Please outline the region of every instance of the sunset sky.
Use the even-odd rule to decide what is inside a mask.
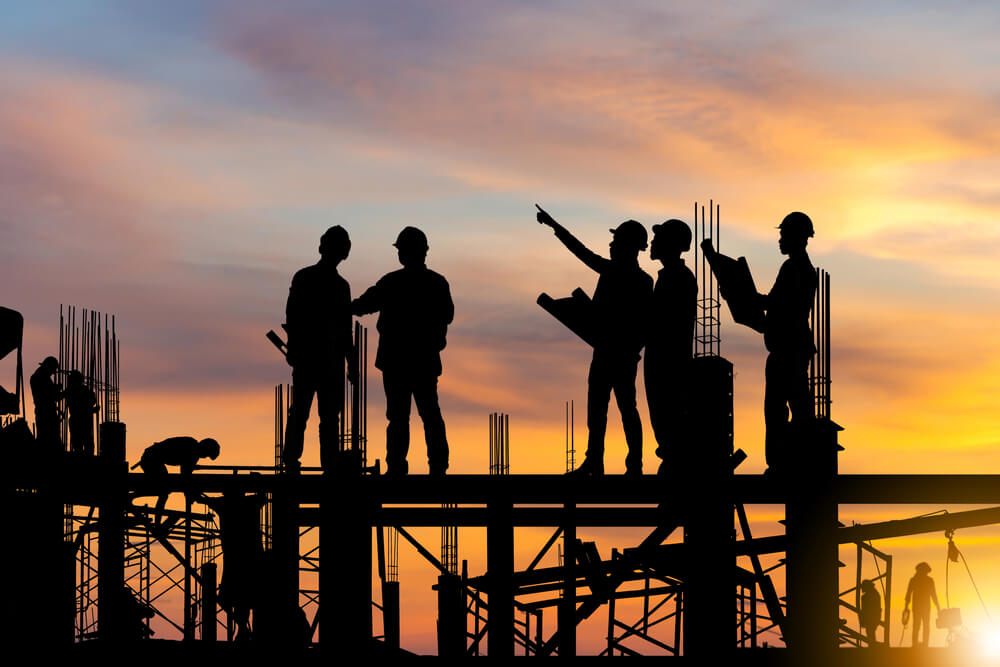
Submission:
[[[402,226],[417,225],[429,236],[428,265],[449,279],[456,307],[439,387],[452,450],[451,472],[487,472],[487,414],[510,413],[512,473],[563,472],[563,402],[577,401],[577,443],[583,443],[588,349],[534,303],[540,291],[563,296],[579,285],[591,294],[597,278],[533,218],[537,201],[593,249],[606,254],[609,227],[631,217],[650,225],[675,216],[690,222],[694,201],[721,203],[723,252],[747,257],[761,290],[769,287],[780,263],[775,226],[792,209],[809,213],[818,230],[808,246],[812,262],[832,274],[833,418],[845,427],[840,469],[852,473],[979,473],[1000,471],[1000,274],[993,268],[1000,251],[1000,124],[1000,11],[993,3],[801,3],[525,2],[84,2],[5,4],[0,25],[0,304],[25,314],[25,374],[56,349],[59,305],[70,304],[116,314],[122,347],[122,419],[128,424],[128,458],[134,462],[149,443],[176,434],[219,439],[222,464],[269,464],[273,455],[273,386],[290,380],[289,369],[263,335],[280,326],[292,273],[318,259],[318,236],[334,223],[349,230],[354,248],[340,269],[356,295],[398,265],[392,243]],[[724,314],[722,354],[736,365],[736,445],[750,454],[742,472],[763,471],[763,343]],[[1000,604],[1000,531],[981,529],[965,551],[988,604]],[[945,540],[938,535],[881,545],[897,553],[895,592],[901,597],[916,561],[931,560],[942,591]],[[384,409],[380,373],[370,367],[369,458],[384,458]],[[606,462],[610,473],[623,471],[625,446],[617,411],[611,408]],[[963,614],[972,629],[986,632],[983,612],[963,579]],[[419,422],[415,420],[411,472],[427,471]],[[403,586],[415,609],[433,611],[431,591]],[[416,650],[433,650],[433,622],[409,635]],[[889,518],[883,508],[853,508],[844,522]],[[647,472],[657,466],[643,400]],[[318,461],[314,421],[309,422],[305,464]],[[2,361],[0,383],[12,387],[13,363]],[[898,518],[940,508],[899,508]],[[413,560],[414,577],[430,578],[425,565]],[[654,276],[658,266],[645,255],[640,262]],[[607,538],[600,550],[629,545]],[[476,559],[476,537],[462,546]]]

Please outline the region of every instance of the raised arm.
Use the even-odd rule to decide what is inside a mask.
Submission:
[[[602,273],[611,261],[598,255],[589,249],[560,224],[547,212],[536,204],[537,211],[536,218],[539,223],[550,226],[559,240],[579,259],[595,272]]]

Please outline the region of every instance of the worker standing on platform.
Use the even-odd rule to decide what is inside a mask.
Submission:
[[[911,647],[927,646],[930,626],[930,604],[932,600],[936,610],[940,613],[940,608],[933,579],[928,576],[931,568],[927,562],[919,562],[916,567],[914,576],[910,579],[905,597],[903,616],[908,615],[912,597],[913,605],[913,630]]]
[[[154,482],[154,486],[166,485],[167,465],[179,465],[185,486],[199,460],[203,458],[217,459],[220,452],[219,442],[211,438],[206,438],[200,441],[188,436],[178,436],[159,441],[144,450],[140,460],[132,469],[139,467]],[[158,529],[169,492],[160,492],[155,510],[154,527]]]
[[[52,376],[59,371],[59,361],[54,357],[48,356],[40,363],[38,369],[30,376],[30,385],[34,406],[36,433],[36,441],[46,446],[51,445],[58,449],[60,442],[59,429],[60,425],[58,403],[61,393]]]
[[[806,251],[808,239],[814,235],[813,223],[805,213],[794,212],[787,215],[779,226],[779,251],[787,256],[769,293],[760,295],[765,312],[764,329],[764,343],[769,353],[765,367],[765,391],[764,406],[765,428],[765,457],[769,467],[785,464],[788,431],[789,411],[793,422],[809,421],[815,416],[808,376],[809,363],[816,350],[810,325],[809,318],[818,284],[816,272]]]
[[[593,296],[594,350],[588,377],[588,402],[587,406],[588,444],[584,462],[569,474],[599,476],[604,474],[604,444],[610,395],[613,390],[621,414],[628,450],[626,461],[626,474],[632,476],[642,475],[642,427],[636,404],[635,384],[640,353],[647,337],[647,320],[653,289],[653,280],[638,265],[638,253],[647,248],[647,233],[642,224],[634,220],[627,220],[611,230],[610,259],[603,258],[587,248],[548,213],[536,205],[538,222],[550,226],[559,240],[579,259],[600,276]]]
[[[285,470],[292,475],[299,472],[305,430],[314,395],[318,400],[320,459],[325,471],[332,466],[333,457],[339,449],[339,424],[344,402],[344,370],[346,361],[349,379],[354,383],[359,373],[352,352],[351,327],[351,299],[349,283],[337,272],[338,265],[350,255],[351,243],[347,231],[339,225],[329,228],[321,237],[319,249],[321,261],[297,272],[292,281],[286,307],[286,327],[288,334],[287,362],[292,368],[292,395],[285,435],[283,458]]]
[[[96,397],[92,389],[86,386],[82,373],[78,370],[70,371],[66,393],[69,418],[70,446],[73,452],[90,455],[95,454],[94,439],[94,416],[99,409]]]
[[[692,238],[691,228],[681,220],[672,219],[652,226],[653,238],[650,247],[650,258],[661,262],[664,266],[658,273],[652,296],[644,361],[644,378],[651,425],[657,442],[656,454],[662,460],[657,474],[664,475],[669,471],[668,461],[671,457],[678,472],[683,470],[684,448],[692,447],[688,380],[692,355],[697,293],[696,279],[680,255],[690,250]]]
[[[408,473],[409,423],[412,400],[423,422],[430,475],[441,477],[449,466],[449,449],[438,397],[438,379],[442,372],[441,351],[445,348],[447,328],[454,318],[454,307],[447,279],[426,267],[428,244],[425,232],[413,227],[404,227],[394,243],[402,269],[386,274],[352,303],[355,315],[379,312],[377,327],[379,338],[375,366],[382,371],[386,402],[386,462],[388,476],[404,475]]]

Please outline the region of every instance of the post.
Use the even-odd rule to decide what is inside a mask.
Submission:
[[[203,564],[201,568],[202,593],[201,620],[202,618],[201,640],[213,643],[217,641],[217,622],[216,611],[217,601],[216,597],[217,589],[217,565],[213,562]]]
[[[699,399],[693,407],[691,417],[698,430],[700,446],[691,448],[685,455],[686,485],[684,492],[684,541],[689,553],[684,584],[683,654],[701,661],[722,659],[734,650],[735,639],[731,631],[733,595],[735,591],[735,557],[733,541],[734,526],[731,459],[733,452],[732,409],[733,365],[721,357],[707,356],[693,359],[693,392]]]
[[[514,612],[513,573],[513,526],[512,505],[510,501],[505,499],[494,499],[487,504],[488,521],[487,530],[487,563],[489,575],[489,609],[488,649],[490,657],[514,657]]]
[[[384,640],[386,648],[396,652],[400,646],[400,614],[399,581],[382,581],[383,628]]]
[[[274,572],[270,573],[275,589],[275,607],[284,610],[296,610],[299,604],[299,528],[297,515],[299,503],[298,488],[299,478],[293,475],[283,474],[276,479],[273,500],[273,532],[272,544]],[[227,630],[227,636],[231,636],[231,630]]]
[[[103,478],[99,508],[98,581],[98,632],[102,641],[112,645],[120,643],[123,637],[122,610],[122,599],[124,576],[124,505],[127,488],[127,464],[116,446],[104,449],[98,463],[98,469]]]
[[[438,595],[438,622],[437,626],[438,642],[438,656],[443,657],[462,657],[465,653],[465,619],[464,594],[461,577],[454,574],[443,574],[438,577],[437,589]]]
[[[790,427],[794,439],[788,451],[793,458],[793,474],[785,481],[788,498],[786,505],[786,528],[788,543],[786,572],[787,620],[786,644],[793,655],[801,659],[808,656],[812,664],[826,664],[833,660],[839,642],[838,529],[838,504],[833,494],[837,473],[837,437],[840,427],[826,418]]]
[[[321,494],[320,515],[320,553],[321,565],[319,575],[320,604],[323,611],[323,620],[320,624],[320,644],[328,656],[344,650],[367,651],[372,637],[371,583],[372,571],[371,545],[373,511],[361,477],[353,470],[342,472],[327,472],[323,474],[324,487]]]
[[[577,538],[575,508],[575,501],[568,501],[564,507],[563,542],[564,546],[563,559],[564,580],[563,585],[563,596],[558,608],[559,656],[564,657],[576,657],[576,546]]]

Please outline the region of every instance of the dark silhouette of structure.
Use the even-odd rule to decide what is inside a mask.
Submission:
[[[680,470],[684,469],[684,448],[691,446],[692,428],[689,402],[691,398],[687,384],[691,366],[698,289],[695,277],[679,255],[691,248],[692,231],[682,220],[672,219],[652,226],[653,236],[650,246],[650,256],[664,265],[658,273],[652,296],[644,358],[644,378],[651,425],[657,442],[656,454],[661,460],[659,474],[666,474],[671,465]]]
[[[211,438],[206,438],[200,441],[190,436],[176,436],[159,441],[144,450],[139,462],[131,468],[139,467],[157,486],[165,485],[168,465],[179,466],[182,477],[186,484],[200,459],[207,458],[214,460],[219,456],[220,447],[217,441]],[[154,526],[159,526],[168,495],[168,492],[160,492],[157,503]]]
[[[611,230],[610,259],[603,258],[587,248],[549,214],[536,204],[538,222],[550,226],[559,240],[579,259],[600,276],[594,294],[591,316],[591,333],[594,350],[588,378],[588,445],[585,459],[573,474],[598,476],[604,473],[604,444],[610,396],[613,390],[621,415],[628,448],[626,460],[627,475],[642,475],[642,428],[636,404],[635,383],[640,353],[646,339],[647,321],[654,281],[638,266],[638,253],[648,247],[646,229],[636,220],[628,220]]]
[[[386,462],[388,475],[405,475],[408,471],[407,456],[410,436],[409,425],[411,402],[415,402],[424,427],[430,475],[443,476],[449,465],[449,452],[444,422],[439,405],[437,383],[442,372],[441,351],[445,348],[447,328],[454,318],[454,307],[448,282],[444,277],[426,267],[426,256],[429,248],[426,235],[415,227],[404,227],[394,244],[403,268],[385,275],[353,302],[353,314],[360,315],[378,312],[377,330],[380,336],[374,365],[382,371],[388,423],[386,433]]]
[[[242,490],[228,489],[219,497],[212,497],[202,494],[199,499],[219,516],[220,537],[224,566],[218,593],[218,601],[221,606],[229,610],[237,627],[236,640],[245,641],[250,639],[250,614],[257,600],[255,589],[265,590],[268,584],[260,585],[259,578],[268,576],[263,567],[263,544],[261,531],[260,512],[267,500],[265,493],[246,494]],[[270,605],[267,609],[273,609],[273,600]]]
[[[92,389],[86,385],[83,374],[79,371],[74,370],[69,373],[68,386],[66,390],[69,418],[70,443],[73,452],[80,454],[93,455],[95,451],[94,438],[94,416],[99,410],[96,396]]]
[[[881,622],[882,612],[882,603],[880,595],[872,581],[865,579],[861,585],[861,600],[859,616],[859,623],[864,633],[868,646],[874,646],[878,643],[877,636],[877,630]]]
[[[940,612],[940,608],[933,579],[929,575],[931,568],[927,562],[919,562],[915,568],[915,573],[909,581],[904,601],[904,617],[909,610],[912,599],[912,617],[913,625],[911,646],[916,647],[927,647],[930,625],[930,603],[933,601],[936,610]]]
[[[60,442],[59,432],[60,424],[60,418],[58,406],[62,393],[52,378],[59,370],[59,361],[54,357],[48,356],[39,364],[39,368],[32,374],[29,382],[33,398],[36,430],[36,438],[40,444],[58,449]]]
[[[4,387],[0,385],[0,415],[11,415],[20,414],[24,417],[25,407],[23,381],[22,350],[24,321],[21,313],[11,309],[0,307],[0,360],[4,359],[10,353],[16,351],[16,367],[15,388],[14,392],[8,392]]]
[[[339,421],[344,403],[344,368],[346,363],[351,381],[358,375],[351,339],[351,299],[349,283],[337,272],[338,265],[349,255],[351,244],[347,231],[338,225],[330,228],[322,235],[319,248],[320,261],[297,272],[292,281],[286,308],[286,328],[288,335],[286,360],[292,368],[292,396],[285,437],[284,464],[286,472],[295,474],[299,472],[305,430],[314,395],[318,404],[321,465],[328,471],[338,450]]]

